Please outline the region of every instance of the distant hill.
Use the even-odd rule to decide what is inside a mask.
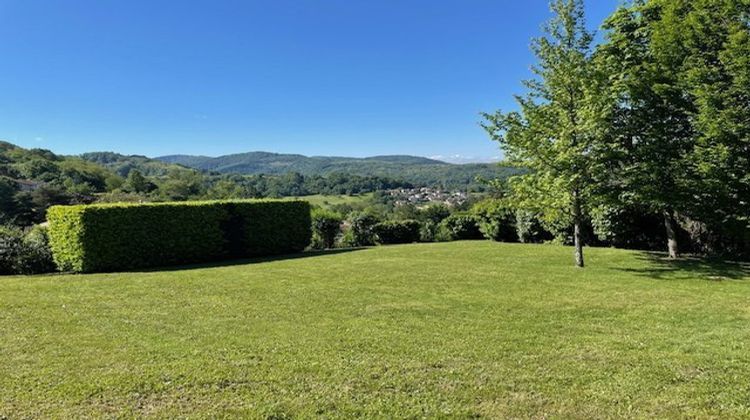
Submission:
[[[170,170],[181,169],[185,169],[183,166],[149,158],[145,156],[135,155],[124,155],[112,152],[91,152],[80,155],[81,159],[101,165],[123,177],[127,177],[131,170],[139,170],[143,175],[150,176],[162,176],[167,174]]]
[[[366,176],[374,176],[398,179],[415,184],[459,188],[474,184],[477,176],[489,179],[496,178],[503,178],[519,173],[519,169],[495,164],[453,164],[422,157],[401,155],[360,158],[316,156],[310,157],[293,154],[282,154],[263,152],[251,152],[217,157],[178,155],[158,157],[156,159],[165,163],[181,165],[201,170],[222,173],[249,174],[264,174],[273,175],[295,172],[305,175],[328,175],[334,173],[345,173]]]

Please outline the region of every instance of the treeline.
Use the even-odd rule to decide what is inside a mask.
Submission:
[[[10,224],[22,227],[44,222],[47,207],[62,204],[85,204],[99,202],[154,202],[217,199],[272,198],[318,194],[337,195],[344,194],[353,195],[394,188],[411,188],[412,184],[383,177],[334,174],[327,176],[305,176],[295,173],[280,175],[226,175],[202,173],[196,170],[136,156],[126,156],[110,153],[87,154],[82,157],[65,157],[40,149],[25,149],[0,141],[0,225]]]
[[[495,164],[470,164],[458,165],[416,156],[377,156],[366,158],[329,157],[323,156],[311,157],[296,155],[261,152],[253,152],[210,158],[211,157],[175,155],[156,158],[168,163],[174,163],[209,172],[250,175],[264,174],[269,175],[282,175],[289,172],[296,172],[306,176],[328,176],[336,173],[355,174],[402,180],[420,186],[427,186],[445,189],[482,190],[484,185],[477,181],[477,177],[488,179],[503,178],[520,173],[517,168]]]
[[[539,213],[547,223],[569,227],[576,250],[576,264],[583,266],[583,243],[587,243],[586,232],[599,225],[611,232],[628,232],[631,239],[647,242],[664,237],[660,247],[674,258],[684,251],[723,255],[734,258],[750,256],[750,3],[744,0],[635,0],[618,9],[604,24],[605,37],[599,45],[592,44],[595,38],[585,27],[583,0],[552,0],[553,18],[546,27],[546,34],[532,43],[538,60],[534,68],[535,78],[525,83],[529,93],[518,100],[519,111],[485,114],[485,128],[504,150],[511,163],[530,169],[528,174],[513,179],[507,187],[507,201],[517,208]]]
[[[314,247],[325,248],[361,246],[396,243],[486,239],[501,242],[573,244],[574,226],[568,222],[561,219],[547,217],[544,213],[517,206],[506,189],[500,188],[488,193],[472,194],[467,201],[457,206],[450,206],[440,202],[422,205],[396,203],[390,195],[377,192],[365,199],[350,203],[331,205],[326,208],[317,208],[313,210]],[[620,209],[616,212],[602,212],[586,219],[582,226],[581,236],[588,245],[640,250],[662,250],[667,237],[660,215],[642,211]],[[399,236],[397,240],[389,235],[393,229],[408,227],[411,234]],[[690,239],[689,231],[680,230],[678,234],[683,241],[688,243]],[[378,234],[374,226],[382,224],[387,229]],[[684,250],[698,252],[696,248]]]

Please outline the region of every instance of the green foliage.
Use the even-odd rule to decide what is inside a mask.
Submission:
[[[155,159],[151,159],[144,156],[132,155],[128,156],[111,152],[92,152],[81,155],[82,159],[95,163],[104,167],[115,173],[121,177],[128,177],[130,173],[135,170],[147,177],[159,177],[166,176],[169,172],[180,168],[178,165],[168,164]]]
[[[662,250],[667,239],[663,223],[663,217],[646,208],[631,206],[611,206],[599,206],[592,213],[592,221],[595,233],[601,241],[605,241],[613,246],[623,248],[649,250]]]
[[[156,187],[146,179],[146,177],[138,170],[131,170],[128,174],[124,185],[123,186],[126,191],[138,194],[148,193],[155,189]]]
[[[440,224],[432,222],[433,221],[427,221],[421,222],[420,235],[420,241],[425,242],[432,242],[440,240]]]
[[[376,241],[380,244],[404,244],[418,242],[420,239],[420,234],[421,224],[415,220],[406,220],[402,221],[387,221],[376,224],[373,228],[373,232],[376,237]]]
[[[605,27],[608,31],[607,40],[598,50],[602,65],[607,73],[616,99],[613,122],[608,128],[608,147],[605,188],[599,192],[611,202],[605,205],[617,207],[648,207],[649,211],[662,215],[672,226],[674,212],[683,212],[694,205],[690,187],[690,152],[693,148],[695,132],[691,115],[694,106],[690,95],[683,88],[683,66],[687,58],[685,46],[685,7],[688,3],[681,0],[653,0],[648,2],[636,2],[626,8],[622,8],[606,21]]]
[[[485,238],[501,242],[518,242],[516,226],[515,213],[512,209],[508,207],[504,200],[498,199],[488,199],[477,203],[472,207],[471,212],[478,220],[479,229]]]
[[[691,219],[704,225],[714,240],[694,237],[713,253],[750,256],[748,241],[750,234],[750,105],[750,2],[741,0],[694,0],[685,5],[678,16],[677,22],[687,57],[684,62],[682,84],[695,105],[690,116],[695,132],[695,146],[687,157],[692,173],[690,191],[695,199],[681,212]]]
[[[420,220],[427,222],[431,222],[436,225],[441,222],[451,214],[451,210],[446,205],[442,204],[430,204],[419,211],[418,216]]]
[[[16,195],[19,190],[18,184],[13,180],[4,176],[0,176],[0,224],[12,223],[18,212],[16,200]]]
[[[179,169],[175,169],[170,171],[166,179],[159,186],[159,196],[165,200],[176,201],[181,201],[200,199],[205,191],[204,179],[201,174],[193,170]]]
[[[55,268],[48,242],[47,232],[45,228],[38,226],[24,230],[13,226],[0,226],[0,275],[7,274],[36,274],[52,272]]]
[[[217,199],[222,200],[251,198],[242,184],[226,179],[221,179],[212,185],[210,189],[207,192],[206,196],[210,199]]]
[[[343,221],[343,217],[338,213],[320,208],[314,208],[311,215],[312,221],[313,243],[313,247],[319,249],[329,249],[335,246],[336,239],[341,232],[341,225]]]
[[[541,243],[552,240],[554,237],[544,226],[538,214],[532,211],[518,209],[515,214],[517,236],[520,242],[525,243]]]
[[[50,241],[55,261],[61,270],[81,272],[109,271],[200,262],[230,258],[299,252],[310,243],[310,207],[306,202],[246,201],[181,203],[62,206],[52,207],[48,213],[50,224]]]
[[[591,47],[593,37],[586,27],[582,0],[552,0],[551,5],[554,16],[545,28],[546,35],[535,40],[532,46],[539,62],[533,68],[537,78],[526,82],[529,93],[523,97],[518,97],[519,112],[485,114],[485,128],[492,138],[500,143],[510,161],[530,170],[527,174],[515,178],[512,184],[519,207],[550,213],[554,218],[569,217],[575,227],[576,265],[583,266],[582,238],[579,231],[587,209],[591,205],[593,189],[597,184],[595,175],[598,164],[598,151],[610,117],[611,99],[606,76],[594,60]]]
[[[375,236],[373,230],[374,226],[380,222],[378,218],[368,213],[360,212],[355,212],[350,214],[347,220],[349,227],[342,241],[345,246],[355,247],[366,246],[370,246],[375,244]]]
[[[482,239],[483,235],[479,228],[479,219],[475,216],[471,214],[453,214],[441,222],[440,228],[443,232],[444,237],[449,240],[471,240]]]
[[[253,256],[276,255],[300,252],[310,245],[312,233],[311,228],[311,212],[310,205],[304,201],[256,200],[258,201],[231,201],[227,202],[230,209],[230,221],[224,229],[225,235],[238,251],[232,256]],[[236,240],[237,231],[244,232],[242,237]]]
[[[200,170],[251,175],[284,175],[290,172],[296,172],[306,177],[323,176],[334,176],[338,174],[356,174],[366,177],[374,177],[386,180],[398,179],[409,184],[437,186],[445,188],[462,188],[483,189],[482,185],[476,181],[477,176],[488,178],[506,178],[519,172],[516,168],[500,166],[496,164],[475,164],[457,165],[420,157],[408,156],[378,156],[364,159],[335,157],[311,157],[261,152],[253,152],[217,157],[186,156],[182,155],[159,157],[163,162],[180,164]],[[343,188],[333,188],[327,191],[316,190],[317,193],[334,194],[353,193]],[[297,195],[295,192],[287,195]]]
[[[59,163],[61,178],[71,192],[80,193],[86,193],[103,192],[107,190],[108,179],[118,177],[100,166],[82,159],[72,158],[68,158]]]
[[[9,226],[0,226],[0,275],[14,274],[18,273],[18,259],[20,252],[23,237],[20,228]]]

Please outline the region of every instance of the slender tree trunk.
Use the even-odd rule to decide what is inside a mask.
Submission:
[[[679,257],[679,251],[676,227],[676,223],[675,221],[673,212],[668,210],[664,210],[663,214],[667,237],[667,245],[669,254],[669,258],[675,259]]]
[[[584,259],[583,244],[581,228],[582,220],[582,212],[580,200],[577,191],[574,195],[574,236],[575,258],[575,263],[577,267],[582,268],[585,266]]]

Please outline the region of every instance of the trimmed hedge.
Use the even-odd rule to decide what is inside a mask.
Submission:
[[[57,267],[63,271],[87,272],[114,271],[148,267],[204,262],[226,259],[300,252],[309,245],[311,238],[310,204],[303,201],[214,201],[209,202],[154,203],[150,204],[106,204],[75,206],[53,206],[48,212],[50,244]]]
[[[408,220],[404,221],[388,221],[377,224],[373,227],[373,231],[377,238],[378,243],[386,245],[389,244],[403,244],[419,242],[420,238],[420,231],[421,225],[418,221],[412,220]]]

